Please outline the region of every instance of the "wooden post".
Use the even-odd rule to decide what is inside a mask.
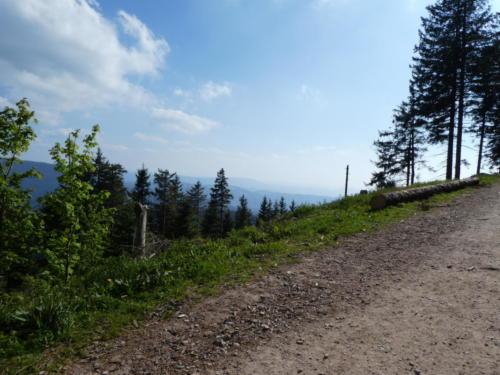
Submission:
[[[146,235],[147,213],[147,206],[137,202],[135,206],[136,223],[134,235],[133,248],[134,252],[139,256],[145,256],[146,240]]]
[[[349,166],[348,164],[346,168],[346,172],[345,189],[345,197],[347,197],[348,189],[349,170]]]

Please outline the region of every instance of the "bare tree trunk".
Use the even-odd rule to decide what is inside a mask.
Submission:
[[[147,213],[147,206],[137,202],[135,206],[136,224],[135,228],[134,237],[133,249],[137,256],[145,256],[146,240],[146,235]]]
[[[459,95],[458,112],[457,139],[456,144],[455,176],[455,179],[460,179],[461,171],[461,155],[462,141],[463,127],[464,109],[465,103],[464,105],[465,87],[465,73],[463,67],[460,73]]]
[[[449,126],[448,137],[447,158],[446,175],[446,179],[448,180],[452,179],[453,175],[453,162],[454,140],[455,123],[456,111],[456,105],[455,101],[456,97],[456,82],[453,85],[451,97],[450,120]]]
[[[481,167],[483,150],[486,122],[486,115],[487,114],[483,113],[482,124],[481,123],[480,136],[479,150],[478,154],[477,169],[476,174],[480,175],[481,171]]]

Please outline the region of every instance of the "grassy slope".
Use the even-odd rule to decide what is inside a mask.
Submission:
[[[227,239],[216,241],[199,240],[175,242],[165,254],[149,259],[109,258],[66,288],[55,288],[38,280],[24,294],[1,299],[0,325],[9,325],[13,331],[0,333],[0,357],[4,359],[0,366],[0,373],[34,373],[47,355],[47,349],[42,356],[43,349],[51,346],[49,357],[53,358],[52,363],[43,365],[45,369],[57,371],[65,360],[78,354],[94,340],[105,340],[118,335],[125,329],[148,317],[160,304],[167,315],[175,310],[175,303],[189,297],[190,302],[206,294],[220,290],[219,286],[244,282],[274,266],[297,259],[291,255],[337,246],[340,238],[364,231],[372,231],[451,199],[467,190],[437,195],[423,202],[406,203],[373,212],[368,208],[372,194],[355,196],[319,206],[303,206],[260,229],[251,227],[233,232]],[[500,176],[482,176],[482,184],[500,182]]]

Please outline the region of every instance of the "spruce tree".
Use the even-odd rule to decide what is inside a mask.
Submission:
[[[153,194],[150,189],[150,175],[144,165],[136,172],[136,180],[134,188],[131,194],[133,200],[142,204],[145,205],[149,204],[149,196]]]
[[[273,213],[272,200],[267,198],[268,197],[264,196],[261,202],[260,208],[258,214],[258,218],[257,216],[258,223],[264,223],[268,222],[272,219]]]
[[[293,213],[295,211],[296,207],[296,202],[293,200],[292,200],[289,207],[289,211]]]
[[[416,101],[413,86],[410,86],[410,93],[408,101],[403,101],[401,105],[394,111],[394,117],[393,122],[394,126],[393,139],[393,144],[394,150],[393,161],[399,165],[394,172],[399,172],[405,175],[406,187],[415,183],[416,169],[418,164],[424,164],[421,159],[422,155],[426,150],[424,146],[425,138],[423,131],[424,120],[418,114],[416,110]]]
[[[227,225],[225,225],[225,217],[227,217],[226,212],[233,196],[231,195],[224,169],[221,169],[218,173],[211,191],[209,204],[206,212],[203,225],[204,233],[212,237],[223,237],[227,231]]]
[[[245,196],[243,195],[242,195],[239,200],[239,204],[236,211],[235,216],[235,228],[238,229],[251,225],[252,213],[248,207],[248,202]]]
[[[413,79],[416,85],[420,113],[427,121],[428,139],[433,144],[447,143],[446,179],[451,179],[453,175],[454,142],[456,137],[455,166],[455,178],[460,178],[462,139],[464,119],[467,109],[468,97],[473,79],[473,67],[475,63],[475,52],[480,46],[484,38],[485,30],[491,19],[489,8],[486,0],[438,0],[436,4],[427,7],[430,16],[422,18],[422,28],[419,32],[420,41],[415,50],[416,54],[413,67]]]
[[[280,198],[279,205],[279,214],[282,215],[286,214],[287,213],[287,209],[285,200],[283,196]]]
[[[280,210],[279,206],[279,202],[278,201],[274,201],[272,208],[272,217],[273,219],[277,217],[279,214]]]
[[[394,136],[394,132],[390,130],[388,131],[379,131],[379,138],[374,143],[378,160],[373,162],[378,170],[373,173],[369,185],[374,185],[378,188],[382,188],[395,186],[395,176],[401,173],[401,165],[398,161],[396,155],[397,155],[397,151],[395,147]]]
[[[154,176],[154,181],[156,185],[154,194],[156,198],[157,202],[154,207],[155,217],[155,227],[158,233],[162,234],[166,238],[175,238],[178,232],[177,228],[179,211],[181,205],[183,201],[182,186],[179,178],[176,173],[170,174],[169,170],[162,170],[160,168]]]
[[[94,171],[88,173],[88,182],[93,186],[95,195],[103,191],[109,192],[109,196],[105,202],[106,208],[117,207],[124,204],[126,200],[126,189],[124,185],[123,176],[127,171],[119,164],[112,164],[105,158],[100,148],[98,148],[96,156],[93,161],[94,167]]]
[[[483,156],[486,147],[487,154],[491,155],[491,150],[495,148],[495,127],[499,128],[500,120],[498,117],[500,102],[500,41],[498,29],[498,20],[500,17],[498,14],[495,23],[489,33],[488,41],[478,53],[477,65],[474,67],[475,75],[475,79],[472,84],[471,112],[473,122],[469,130],[477,135],[479,139],[478,144],[478,152],[476,172],[477,174],[481,173]]]
[[[204,193],[204,189],[200,181],[197,181],[195,185],[192,186],[187,193],[187,200],[188,200],[192,210],[192,216],[191,220],[196,234],[200,234],[201,231],[202,215],[206,198],[206,196]]]

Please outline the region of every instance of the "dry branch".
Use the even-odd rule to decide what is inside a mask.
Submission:
[[[392,192],[378,194],[373,197],[370,202],[372,209],[376,210],[381,209],[394,204],[427,198],[435,194],[454,191],[470,186],[479,185],[479,180],[476,176],[461,180],[457,180],[439,184],[427,186]]]

